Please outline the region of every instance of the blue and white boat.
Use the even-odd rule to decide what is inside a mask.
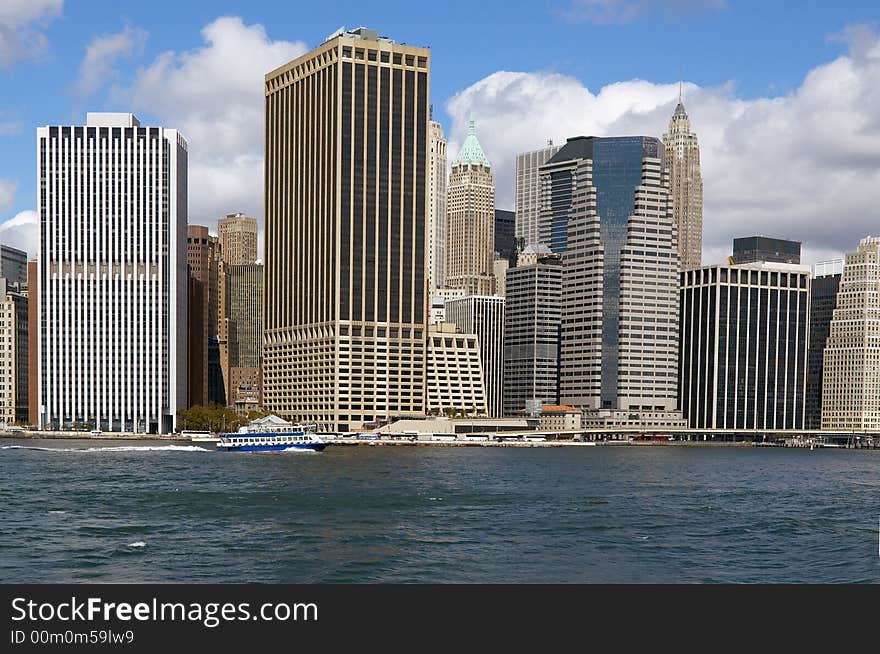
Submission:
[[[270,415],[250,422],[247,426],[241,427],[237,433],[220,434],[216,446],[218,451],[239,452],[304,451],[320,452],[326,448],[327,444],[312,432],[314,426],[295,425],[276,416]]]

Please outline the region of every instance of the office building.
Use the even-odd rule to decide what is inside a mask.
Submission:
[[[427,272],[429,283],[429,290],[432,295],[435,289],[443,287],[445,283],[446,231],[447,175],[447,145],[441,124],[432,120],[429,124],[428,187],[428,198],[426,228],[427,238],[426,248]]]
[[[132,114],[88,113],[86,126],[48,126],[37,128],[39,184],[38,209],[41,230],[38,281],[39,325],[39,427],[57,429],[90,424],[102,430],[168,434],[176,429],[179,411],[187,405],[187,142],[175,129],[142,126]]]
[[[700,163],[700,149],[697,137],[692,131],[690,121],[680,98],[669,124],[667,132],[663,137],[665,156],[665,167],[669,180],[674,219],[677,227],[680,264],[683,270],[701,267],[702,243],[703,201],[703,186]]]
[[[562,325],[560,361],[560,403],[602,413],[599,417],[612,423],[622,417],[614,412],[644,412],[652,415],[676,411],[678,384],[678,252],[676,232],[664,167],[662,143],[653,137],[602,138],[574,137],[540,169],[544,196],[539,227],[540,239],[555,253],[563,255]]]
[[[263,380],[265,409],[288,419],[317,424],[321,430],[349,431],[408,415],[424,415],[427,311],[425,265],[428,157],[429,49],[398,44],[365,28],[337,33],[315,49],[266,75],[265,258]]]
[[[519,248],[515,232],[515,212],[511,211],[495,209],[494,237],[494,242],[495,260],[503,259],[508,261],[511,266],[515,266],[516,262],[517,252]]]
[[[837,300],[824,349],[821,424],[823,430],[854,432],[880,432],[880,237],[867,237],[862,239],[856,252],[847,254],[837,294]]]
[[[26,288],[28,284],[27,252],[26,252],[10,246],[0,245],[0,278],[5,278],[9,284],[19,284],[22,289]]]
[[[801,242],[761,236],[750,236],[752,237],[735,238],[733,242],[733,263],[738,264],[765,262],[769,263],[773,262],[795,264],[800,264]]]
[[[426,411],[428,415],[474,415],[485,416],[487,411],[483,371],[478,343],[476,335],[459,333],[453,324],[446,323],[431,326],[428,332],[427,365],[426,372]]]
[[[559,346],[562,311],[562,260],[560,255],[553,255],[545,246],[529,245],[520,257],[520,265],[507,271],[507,291],[505,311],[504,372],[503,412],[506,417],[518,415],[530,406],[559,405]]]
[[[29,299],[20,281],[13,282],[0,276],[0,346],[0,423],[8,425],[14,422],[28,422],[29,362],[29,328],[28,319]]]
[[[759,262],[741,265],[719,265],[681,272],[681,408],[690,428],[744,431],[799,430],[804,428],[808,336],[809,332],[810,267],[793,264]]]
[[[510,266],[508,259],[496,258],[493,263],[493,275],[494,279],[495,295],[502,297],[506,297],[506,274]]]
[[[190,405],[205,405],[209,403],[225,404],[225,385],[221,368],[219,314],[219,267],[221,259],[220,245],[217,237],[210,234],[206,226],[188,225],[186,246],[187,260],[190,273],[202,286],[201,296],[204,303],[203,307],[192,311],[193,316],[201,314],[204,322],[203,334],[205,341],[202,351],[202,362],[194,373],[202,375],[202,380],[192,379],[190,383]]]
[[[539,174],[540,167],[547,163],[562,147],[553,145],[551,140],[547,146],[541,149],[517,155],[515,169],[515,238],[525,247],[539,242],[539,224],[541,208],[541,180]]]
[[[482,149],[476,135],[474,121],[470,121],[468,134],[452,166],[447,193],[446,287],[463,289],[467,295],[485,296],[494,294],[494,277],[493,270],[495,239],[495,189],[491,164]]]
[[[239,213],[229,214],[219,220],[217,227],[220,259],[224,262],[232,265],[242,265],[253,264],[258,258],[258,227],[256,219]]]
[[[454,324],[463,333],[476,335],[478,341],[485,384],[487,411],[488,417],[501,417],[503,409],[504,365],[504,321],[505,299],[497,296],[468,296],[463,298],[451,300],[446,303],[446,321]]]
[[[808,361],[807,368],[805,429],[816,430],[821,429],[821,411],[825,345],[830,331],[830,325],[837,302],[837,295],[843,270],[843,260],[814,263],[810,298]]]
[[[254,263],[238,265],[228,264],[224,261],[221,265],[220,309],[221,313],[221,365],[227,393],[225,404],[229,406],[240,404],[238,397],[239,390],[252,398],[257,398],[257,406],[261,395],[259,384],[261,380],[262,356],[263,269],[263,265]]]
[[[207,309],[207,299],[205,293],[205,284],[199,281],[188,266],[187,269],[188,283],[187,347],[188,369],[188,398],[187,403],[189,407],[206,404],[207,398],[207,349],[208,341],[206,332],[207,324],[205,313]]]

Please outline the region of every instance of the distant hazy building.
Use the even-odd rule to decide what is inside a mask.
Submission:
[[[218,234],[217,238],[220,248],[220,256],[223,262],[234,265],[241,265],[252,264],[256,261],[258,254],[258,227],[256,219],[239,213],[227,215],[219,220],[217,228]]]
[[[447,189],[446,287],[464,289],[468,295],[485,296],[494,294],[494,281],[493,268],[495,245],[495,188],[491,165],[477,139],[474,122],[470,121],[469,132],[458,155],[454,160]]]
[[[562,310],[562,256],[550,253],[547,247],[531,245],[526,247],[520,258],[521,265],[507,270],[507,292],[505,310],[503,414],[507,416],[514,416],[525,410],[529,403],[557,405],[559,396],[559,345]]]
[[[856,252],[847,254],[824,352],[821,424],[822,430],[865,432],[880,432],[880,237],[868,237],[862,239]]]
[[[809,320],[810,268],[801,265],[761,262],[739,266],[719,265],[681,272],[681,407],[690,427],[699,429],[758,430],[799,430],[804,428],[806,377]]]
[[[225,386],[220,363],[219,318],[219,267],[221,259],[220,246],[217,237],[210,234],[207,226],[187,225],[186,249],[187,261],[190,273],[202,286],[200,296],[204,303],[203,308],[190,311],[193,316],[201,314],[204,321],[203,333],[205,340],[202,357],[202,365],[192,372],[203,375],[203,380],[190,379],[189,397],[192,404],[205,405],[211,402],[223,405],[226,400]]]
[[[448,412],[462,412],[479,415],[485,415],[487,411],[483,372],[477,335],[458,333],[455,325],[447,323],[431,326],[428,332],[427,365],[426,370],[426,412],[430,415],[442,415]]]
[[[733,260],[735,264],[743,264],[760,262],[800,264],[801,242],[760,236],[751,237],[735,238],[733,242]]]
[[[560,150],[561,146],[554,146],[551,141],[547,147],[533,151],[519,154],[516,158],[515,183],[515,237],[522,242],[523,247],[539,242],[539,231],[538,227],[541,209],[541,180],[539,174],[540,167],[546,163]]]
[[[0,423],[27,422],[28,418],[29,367],[28,308],[29,299],[23,291],[23,283],[10,281],[0,276],[0,336]]]
[[[449,323],[454,323],[462,333],[475,334],[478,340],[485,383],[487,409],[489,417],[500,417],[502,413],[504,374],[504,321],[505,299],[497,296],[470,296],[453,300],[446,302],[446,318]]]
[[[88,113],[86,126],[48,126],[37,128],[39,185],[38,212],[40,217],[39,294],[39,427],[55,429],[90,423],[101,430],[169,433],[175,429],[179,412],[187,404],[187,143],[177,130],[142,126],[132,114]]]
[[[27,287],[28,280],[27,271],[27,254],[26,252],[10,246],[0,245],[0,278],[4,278],[11,284],[19,283],[22,288]]]
[[[700,267],[702,250],[703,186],[700,162],[700,149],[697,137],[692,131],[689,118],[680,99],[669,124],[667,132],[663,137],[665,156],[665,166],[669,179],[670,193],[673,203],[673,213],[678,232],[678,245],[681,269],[691,269]]]
[[[447,180],[447,145],[441,124],[435,121],[430,121],[429,128],[428,194],[426,229],[426,255],[429,290],[433,294],[434,289],[444,287],[445,280]]]
[[[595,138],[569,138],[565,146],[540,169],[543,194],[539,231],[543,242],[563,258],[562,323],[560,365],[560,403],[602,413],[601,418],[616,421],[615,411],[659,413],[676,411],[678,383],[678,248],[667,181],[664,174],[663,147],[658,139],[647,137]]]
[[[265,75],[266,146],[265,159],[265,268],[263,377],[265,409],[285,418],[315,424],[322,430],[349,431],[397,417],[424,414],[427,310],[425,269],[429,106],[429,49],[398,44],[372,30],[362,28],[336,34],[311,51]]]
[[[805,429],[817,430],[821,428],[821,414],[824,359],[824,349],[830,330],[830,325],[837,302],[837,296],[843,269],[843,260],[816,263],[813,267],[813,278],[811,282],[810,320],[806,393],[806,406]]]
[[[495,209],[494,234],[494,243],[495,259],[506,259],[512,266],[516,265],[516,258],[518,249],[515,231],[515,212],[511,211]]]

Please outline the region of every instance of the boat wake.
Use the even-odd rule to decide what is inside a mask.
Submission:
[[[24,446],[13,445],[9,446],[0,446],[0,450],[27,450],[51,452],[140,452],[167,451],[196,452],[208,452],[209,450],[196,446],[179,446],[175,445],[157,446],[127,446],[105,447],[75,448],[56,448],[32,446]]]

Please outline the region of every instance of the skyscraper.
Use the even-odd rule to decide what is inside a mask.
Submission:
[[[463,334],[476,334],[485,384],[485,397],[489,417],[501,417],[503,409],[504,366],[504,320],[505,302],[504,298],[495,296],[470,296],[462,298],[446,301],[446,320],[454,324]]]
[[[397,44],[371,30],[361,28],[336,34],[315,49],[266,75],[264,360],[264,401],[267,409],[285,417],[316,424],[323,430],[346,431],[405,415],[420,415],[424,413],[426,325],[425,233],[428,165],[429,49]]]
[[[262,358],[263,265],[255,263],[238,265],[223,262],[221,276],[220,303],[226,335],[225,352],[222,363],[227,395],[226,404],[232,406],[237,404],[240,384],[235,381],[245,379],[247,388],[241,390],[257,395],[258,401],[260,393],[253,380],[259,380],[261,376]]]
[[[494,234],[494,248],[496,259],[504,259],[508,261],[511,267],[516,265],[517,249],[517,240],[515,234],[515,213],[512,211],[495,209]]]
[[[258,253],[258,246],[257,242],[258,232],[257,219],[238,213],[227,215],[219,220],[217,226],[220,257],[224,263],[235,265],[253,264],[257,259]]]
[[[20,281],[11,282],[4,277],[0,277],[0,391],[0,422],[7,423],[28,421],[29,366],[29,339],[28,310],[29,300]]]
[[[808,357],[806,391],[805,429],[816,430],[821,428],[822,389],[824,362],[824,350],[830,329],[830,325],[837,302],[837,297],[843,270],[844,260],[818,262],[813,267],[813,278],[811,282],[810,316]]]
[[[28,282],[27,270],[27,254],[26,252],[10,246],[0,245],[0,278],[4,278],[11,284],[18,283],[22,288],[26,287]]]
[[[201,315],[204,322],[202,336],[205,340],[202,350],[202,364],[198,369],[204,378],[200,381],[190,380],[190,403],[202,405],[212,403],[225,404],[225,384],[221,369],[220,319],[218,307],[219,295],[219,269],[221,258],[220,248],[217,237],[210,234],[206,226],[188,225],[186,244],[187,262],[191,276],[202,286],[201,294],[193,287],[194,298],[201,298],[204,304],[200,309],[193,309],[191,313],[194,317]]]
[[[546,163],[562,148],[551,143],[546,148],[519,154],[516,159],[515,186],[515,237],[522,242],[524,247],[539,242],[539,225],[541,206],[541,191],[539,169]]]
[[[432,120],[429,125],[429,152],[427,226],[427,272],[431,297],[437,288],[442,288],[445,283],[447,179],[447,145],[441,124]]]
[[[682,269],[698,268],[701,264],[703,220],[703,186],[700,163],[700,149],[697,137],[692,131],[690,120],[680,99],[663,138],[665,154],[665,166],[669,179],[674,218],[678,232],[678,247]]]
[[[605,413],[616,421],[615,411],[663,412],[676,410],[678,377],[678,251],[667,181],[664,174],[663,147],[658,139],[646,137],[597,138],[574,137],[541,168],[543,195],[539,234],[553,252],[563,254],[563,300],[560,369],[560,402]]]
[[[507,290],[505,312],[503,414],[513,416],[526,409],[529,403],[557,405],[559,396],[559,344],[562,308],[562,256],[552,254],[546,246],[530,245],[523,251],[523,263],[507,271]]]
[[[743,264],[761,262],[771,262],[796,264],[800,264],[801,242],[762,236],[752,236],[750,237],[734,238],[732,261],[737,264]]]
[[[823,430],[841,431],[880,432],[880,237],[867,237],[862,239],[856,252],[847,254],[824,352],[821,424]]]
[[[690,428],[755,431],[804,429],[809,303],[809,267],[794,264],[760,262],[740,265],[718,265],[681,272],[681,408]]]
[[[495,189],[491,165],[477,139],[474,121],[470,121],[468,134],[452,166],[447,193],[446,287],[464,289],[468,295],[493,295],[494,291]]]
[[[39,267],[39,424],[43,429],[90,423],[101,430],[169,433],[175,429],[178,411],[187,403],[187,276],[186,265],[187,193],[187,141],[174,129],[142,126],[132,114],[88,113],[86,126],[46,126],[37,129],[39,176],[38,212],[41,220]]]

